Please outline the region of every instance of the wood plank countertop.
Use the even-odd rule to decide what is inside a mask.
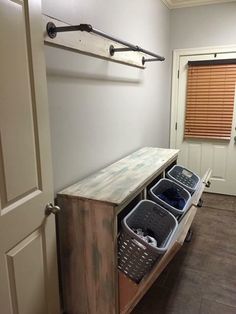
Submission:
[[[129,197],[130,195],[134,195],[135,192],[140,190],[144,185],[164,169],[169,164],[177,158],[178,150],[174,149],[167,149],[152,147],[144,147],[124,158],[97,172],[58,193],[58,195],[65,195],[76,198],[96,200],[112,204],[118,206],[125,202]]]

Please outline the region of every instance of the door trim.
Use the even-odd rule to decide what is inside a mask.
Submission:
[[[178,108],[178,103],[179,81],[178,75],[180,59],[183,56],[200,55],[204,54],[225,53],[236,53],[236,45],[218,46],[194,48],[178,49],[173,50],[173,55],[172,76],[171,99],[171,107],[170,132],[170,148],[176,148],[176,138],[177,132],[176,128]]]

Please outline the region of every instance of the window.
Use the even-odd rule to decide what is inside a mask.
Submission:
[[[189,61],[188,66],[187,99],[185,119],[185,125],[184,138],[196,138],[219,139],[229,140],[231,135],[232,121],[233,117],[236,75],[236,59],[223,59],[225,60],[201,61]]]

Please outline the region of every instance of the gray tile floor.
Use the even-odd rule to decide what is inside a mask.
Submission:
[[[236,197],[218,195],[205,193],[203,196],[204,206],[199,209],[192,226],[193,234],[192,241],[185,244],[166,269],[139,303],[131,314],[236,314]]]

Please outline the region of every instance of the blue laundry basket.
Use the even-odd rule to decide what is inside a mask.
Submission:
[[[191,194],[184,188],[180,185],[173,181],[169,179],[164,178],[160,180],[159,180],[156,185],[155,185],[150,189],[149,194],[152,200],[161,205],[168,210],[174,215],[177,217],[184,214],[189,208],[191,204]],[[179,196],[183,201],[184,203],[182,208],[178,208],[178,207],[165,200],[162,199],[162,195],[169,189],[173,189]]]

